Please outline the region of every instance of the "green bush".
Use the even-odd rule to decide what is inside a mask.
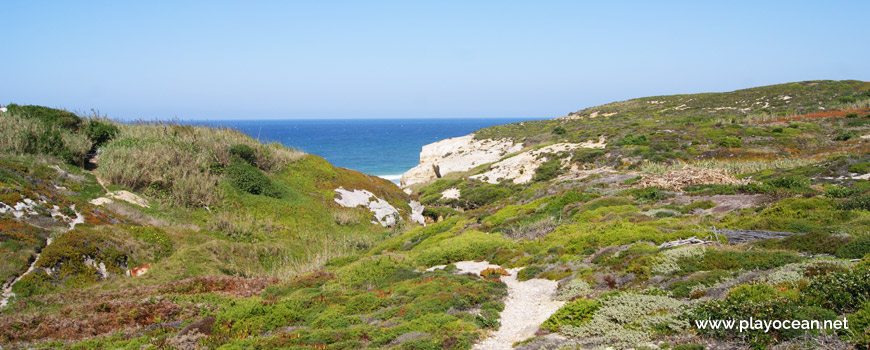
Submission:
[[[568,303],[561,308],[548,318],[540,327],[554,332],[559,330],[563,325],[578,326],[588,322],[599,308],[599,304],[596,300],[579,299]]]
[[[227,167],[226,174],[233,185],[238,189],[245,192],[257,195],[265,195],[271,197],[278,198],[282,195],[280,191],[262,171],[248,164],[240,162],[234,162]]]
[[[835,136],[833,140],[836,141],[847,141],[855,137],[856,135],[852,132],[840,132]]]
[[[698,344],[681,344],[673,347],[673,350],[705,350],[706,348],[705,346]]]
[[[107,123],[96,120],[89,120],[86,132],[87,135],[95,147],[99,147],[119,134],[120,131],[118,127],[110,123]]]
[[[870,345],[870,302],[865,302],[859,310],[853,314],[847,316],[850,328],[853,331],[852,338],[858,343],[856,348],[862,348],[858,346],[865,346]]]
[[[836,250],[836,256],[840,258],[847,259],[859,259],[870,253],[870,236],[864,236],[844,245]]]
[[[649,143],[649,138],[645,135],[628,135],[613,143],[617,146],[626,145],[639,145],[637,146],[646,145]]]
[[[698,320],[725,320],[729,319],[744,320],[754,319],[759,320],[818,320],[822,322],[827,319],[836,319],[837,315],[833,311],[821,308],[799,298],[791,298],[776,294],[775,290],[769,286],[761,284],[747,284],[736,287],[724,300],[712,300],[699,304],[686,315],[687,321],[693,323]],[[753,329],[740,332],[736,329],[731,329],[706,327],[695,329],[699,334],[711,336],[722,339],[730,339],[748,341],[751,346],[756,349],[765,349],[776,342],[796,338],[804,334],[818,334],[819,330],[792,330],[772,329],[768,332],[764,329]]]
[[[575,150],[571,160],[572,163],[591,163],[606,153],[604,150],[596,149],[579,149]]]
[[[462,189],[458,204],[465,209],[475,209],[495,202],[508,197],[513,193],[510,187],[503,186],[499,184],[484,184],[484,185]]]
[[[775,179],[771,181],[771,185],[775,187],[789,189],[793,190],[805,188],[810,185],[810,180],[804,176],[796,175],[787,176]]]
[[[649,188],[637,189],[632,191],[632,196],[639,200],[654,201],[658,201],[666,199],[675,196],[672,194],[666,193],[663,189],[654,187],[647,187]]]
[[[236,144],[231,146],[229,150],[231,155],[236,156],[240,158],[246,162],[251,165],[256,165],[256,150],[248,145],[242,144]]]
[[[870,269],[859,265],[849,271],[824,274],[813,279],[809,285],[803,289],[805,294],[816,305],[833,310],[837,312],[854,312],[856,308],[869,300],[870,296]]]
[[[567,131],[564,127],[560,126],[557,126],[557,127],[553,129],[552,133],[558,135],[562,135],[566,133],[567,133]]]
[[[394,257],[390,256],[376,256],[357,261],[339,269],[336,273],[338,280],[344,285],[352,287],[363,287],[372,288],[383,283],[401,280],[418,274],[411,269],[409,265]]]
[[[836,207],[841,210],[861,210],[870,211],[870,196],[866,195],[862,195],[860,196],[854,197],[844,202],[837,204]]]
[[[519,271],[517,274],[517,279],[521,281],[525,281],[536,277],[542,272],[544,271],[545,267],[540,265],[532,264]]]
[[[853,173],[864,174],[870,172],[870,162],[864,162],[860,163],[857,163],[850,166],[848,170]]]
[[[562,168],[561,160],[555,157],[551,157],[551,158],[539,166],[536,170],[535,175],[533,180],[537,182],[543,182],[551,180],[558,176],[561,172]]]
[[[72,131],[77,131],[82,123],[83,119],[71,112],[64,110],[40,106],[30,105],[23,105],[11,104],[7,106],[8,114],[13,114],[22,115],[39,120],[48,126],[55,126]]]
[[[731,136],[729,136],[719,142],[718,144],[720,147],[729,148],[739,148],[743,147],[743,144],[741,139],[737,137]]]
[[[853,196],[860,193],[860,190],[853,188],[837,186],[827,186],[825,195],[830,198],[845,198]]]

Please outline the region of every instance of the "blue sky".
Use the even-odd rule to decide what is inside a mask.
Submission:
[[[746,87],[812,79],[870,79],[870,45],[866,44],[868,1],[839,2],[769,1],[636,1],[346,1],[227,1],[148,1],[64,2],[18,1],[0,5],[0,103],[38,104],[81,111],[96,109],[114,119],[194,119],[469,117],[557,117],[589,106],[641,96],[733,90]]]

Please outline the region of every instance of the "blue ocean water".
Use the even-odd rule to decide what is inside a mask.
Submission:
[[[279,142],[283,145],[321,156],[334,165],[356,170],[398,182],[401,174],[418,164],[421,147],[426,144],[452,137],[462,136],[489,126],[526,121],[535,119],[497,118],[476,118],[472,119],[343,119],[303,120],[232,120],[207,122],[211,125],[235,128],[263,142]]]

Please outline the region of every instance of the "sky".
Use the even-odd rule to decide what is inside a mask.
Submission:
[[[595,105],[642,96],[723,91],[802,80],[841,79],[870,80],[870,47],[867,43],[869,1],[331,1],[6,1],[0,7],[0,103],[36,104],[82,112],[95,111],[114,119],[151,119],[215,120],[226,119],[514,117],[523,118],[550,118]]]

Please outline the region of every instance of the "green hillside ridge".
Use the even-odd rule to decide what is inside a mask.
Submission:
[[[330,165],[325,160],[276,145],[264,145],[236,131],[160,123],[119,124],[102,118],[81,118],[62,111],[14,105],[1,118],[0,199],[8,207],[27,198],[47,200],[28,215],[0,214],[1,277],[8,281],[26,270],[38,250],[37,268],[13,286],[16,295],[0,313],[0,343],[4,348],[217,349],[468,349],[514,319],[501,319],[509,289],[493,269],[481,275],[455,273],[457,261],[482,260],[516,271],[517,280],[545,279],[560,282],[555,298],[567,303],[542,324],[534,337],[513,345],[520,349],[677,348],[840,348],[870,345],[870,181],[870,156],[864,135],[870,135],[870,83],[855,81],[815,81],[768,86],[726,93],[649,97],[588,108],[564,118],[497,126],[475,132],[477,138],[510,138],[532,148],[559,142],[580,142],[605,136],[605,149],[579,149],[550,156],[530,183],[487,183],[470,177],[488,171],[488,165],[446,176],[407,194],[389,181]],[[694,319],[749,319],[848,319],[851,331],[716,331],[696,329]],[[342,208],[334,202],[335,188],[368,190],[398,208],[405,219],[390,228],[370,223],[372,214],[363,208]],[[122,189],[146,198],[149,209],[119,200],[98,206],[89,202]],[[71,231],[47,213],[53,204],[86,218]],[[409,202],[418,198],[425,206],[426,226],[408,220]],[[125,270],[148,263],[152,266],[143,277],[124,277]],[[668,246],[693,237],[705,244]],[[459,198],[444,198],[443,191],[458,188]],[[95,266],[102,261],[108,278]]]

